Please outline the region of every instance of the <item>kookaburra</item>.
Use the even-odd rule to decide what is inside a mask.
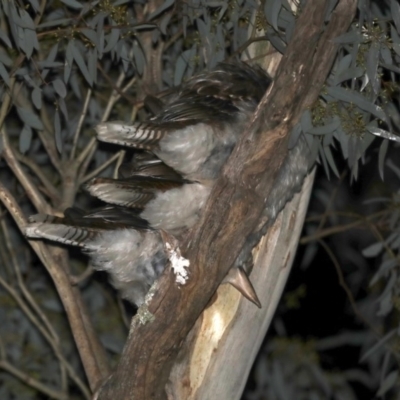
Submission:
[[[63,219],[47,216],[32,216],[25,234],[31,238],[43,238],[81,247],[91,256],[92,264],[97,270],[105,270],[110,273],[112,282],[124,298],[138,305],[142,304],[147,291],[161,273],[168,261],[164,248],[161,232],[180,237],[196,223],[221,169],[239,138],[249,124],[254,111],[272,81],[260,67],[252,67],[242,62],[220,63],[212,72],[203,72],[184,83],[155,116],[147,121],[129,125],[122,122],[108,122],[99,124],[96,128],[98,140],[152,152],[152,156],[145,153],[133,167],[121,169],[120,179],[95,178],[85,187],[91,194],[112,205],[89,213],[73,210],[67,210]],[[282,168],[281,185],[274,186],[267,203],[266,213],[268,226],[300,186],[309,168],[303,142],[289,152],[285,163]],[[259,306],[258,300],[241,266],[247,262],[252,249],[265,229],[265,223],[248,241],[237,262],[226,279]]]

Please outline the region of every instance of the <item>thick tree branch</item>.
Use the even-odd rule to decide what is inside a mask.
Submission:
[[[96,388],[108,372],[108,367],[104,350],[98,342],[98,338],[93,329],[92,325],[88,320],[87,312],[82,303],[80,292],[76,287],[72,287],[66,272],[65,259],[60,251],[50,251],[48,246],[41,242],[32,240],[28,242],[42,262],[52,279],[57,289],[66,312],[74,339],[81,357],[88,381],[92,391]],[[22,211],[15,200],[7,189],[0,182],[0,199],[11,215],[22,232],[27,223]]]
[[[347,30],[354,16],[356,5],[356,0],[340,0],[328,24],[324,22],[327,3],[319,0],[309,0],[298,19],[293,38],[278,69],[275,81],[260,105],[249,128],[234,150],[213,190],[205,212],[196,228],[182,246],[183,255],[190,260],[190,281],[184,286],[178,287],[171,271],[167,270],[160,279],[158,288],[148,308],[153,315],[152,321],[145,323],[138,316],[133,320],[129,338],[117,370],[105,384],[99,394],[98,399],[132,399],[166,399],[165,387],[171,368],[181,344],[235,260],[247,237],[257,225],[265,203],[287,151],[287,137],[305,109],[315,102],[336,55],[336,45],[332,40]]]

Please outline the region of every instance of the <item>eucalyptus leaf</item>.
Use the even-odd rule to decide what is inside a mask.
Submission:
[[[66,53],[64,68],[64,82],[67,83],[71,74],[73,61],[73,56],[72,47],[74,46],[73,41],[70,41],[67,46]]]
[[[369,348],[369,350],[361,357],[360,362],[362,362],[366,360],[368,358],[375,352],[381,348],[382,348],[384,344],[390,340],[396,333],[396,329],[392,329],[382,338],[373,346]]]
[[[93,48],[88,50],[88,67],[89,73],[92,78],[94,83],[98,82],[97,81],[97,63],[98,59],[97,54],[97,48]]]
[[[381,48],[380,43],[373,43],[368,51],[366,68],[367,66],[367,73],[373,89],[375,93],[379,93],[379,86],[380,80],[378,76],[378,65]]]
[[[93,82],[93,78],[89,73],[88,69],[81,53],[77,46],[75,45],[74,41],[69,42],[72,43],[71,49],[72,51],[73,57],[81,72],[90,86],[92,86]]]
[[[19,151],[23,154],[25,154],[30,148],[32,140],[32,131],[31,127],[25,124],[22,130],[21,131],[19,138]]]
[[[393,141],[400,142],[400,136],[394,134],[383,129],[377,127],[373,125],[368,125],[366,128],[369,132],[376,136],[381,137],[385,139],[391,140]]]
[[[377,393],[377,396],[383,396],[384,394],[395,386],[399,376],[399,372],[398,370],[394,370],[387,375],[379,389]]]
[[[390,25],[391,31],[392,48],[399,57],[400,55],[400,38],[398,33],[393,25]]]
[[[32,6],[35,11],[38,12],[40,11],[40,6],[38,0],[28,0],[29,2]]]
[[[389,141],[387,140],[383,140],[380,146],[378,160],[378,168],[381,179],[384,180],[384,169],[385,159],[387,152],[389,144]]]
[[[69,25],[72,21],[71,18],[61,18],[63,19],[49,21],[42,23],[38,25],[38,28],[42,29],[43,28],[47,28],[55,26]]]
[[[103,51],[106,53],[112,50],[116,45],[119,39],[120,35],[120,29],[113,27],[112,28],[110,34],[106,36],[106,40],[107,44]]]
[[[10,86],[10,81],[9,74],[7,70],[3,64],[4,63],[0,62],[0,75],[3,80],[7,85],[8,86]]]
[[[40,130],[43,130],[43,125],[41,121],[37,115],[32,111],[28,109],[20,107],[16,107],[18,115],[24,123],[32,128]]]
[[[37,87],[35,87],[32,92],[31,96],[32,100],[32,102],[37,109],[41,109],[42,105],[42,90]]]
[[[386,121],[386,115],[381,107],[372,103],[362,95],[358,92],[339,87],[328,87],[327,91],[329,95],[338,100],[339,100],[354,104],[363,110],[367,111],[374,115],[380,119]]]
[[[276,31],[278,31],[278,18],[282,5],[281,0],[266,0],[265,4],[264,9],[265,16],[267,20]]]
[[[370,258],[371,257],[376,257],[382,251],[383,247],[383,243],[382,242],[378,242],[369,246],[363,250],[362,251],[363,256],[366,257]]]
[[[65,98],[67,91],[66,87],[64,83],[61,79],[57,78],[52,83],[53,86],[56,92],[60,97]]]
[[[135,43],[132,50],[133,50],[133,54],[136,68],[140,76],[141,75],[143,74],[146,62],[145,57],[141,48],[137,42],[135,42]]]
[[[97,48],[98,44],[98,37],[97,32],[92,29],[86,28],[85,28],[80,31],[90,40],[92,44],[96,45]]]
[[[55,111],[54,119],[54,123],[55,139],[56,147],[58,151],[60,154],[62,153],[63,145],[62,137],[61,132],[61,125],[60,116],[58,110]]]
[[[390,0],[391,15],[395,24],[398,33],[399,32],[400,34],[400,5],[398,1],[396,0]]]
[[[352,44],[356,45],[363,42],[364,40],[363,36],[358,32],[356,31],[351,31],[341,35],[334,39],[335,44],[336,43],[347,44]]]
[[[147,17],[149,21],[153,19],[159,15],[170,7],[174,4],[175,0],[166,0],[160,7]]]
[[[74,9],[80,9],[84,6],[81,3],[75,0],[61,0],[61,2],[62,2],[68,6]]]
[[[0,40],[1,40],[10,48],[12,48],[12,45],[10,40],[6,33],[7,32],[4,32],[1,28],[0,31]]]
[[[337,85],[347,80],[359,78],[364,75],[364,69],[361,67],[353,67],[355,68],[350,68],[335,76],[334,84]]]

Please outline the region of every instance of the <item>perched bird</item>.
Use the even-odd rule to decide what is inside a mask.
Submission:
[[[192,227],[197,220],[223,165],[227,159],[271,81],[270,77],[259,67],[252,67],[243,62],[219,63],[215,70],[202,73],[189,79],[164,106],[158,105],[160,112],[148,121],[129,125],[122,122],[107,122],[99,124],[96,128],[99,140],[150,151],[154,154],[165,164],[181,175],[182,179],[170,179],[161,175],[151,182],[152,190],[146,185],[151,183],[135,177],[123,180],[117,180],[97,178],[87,185],[87,191],[104,201],[135,208],[142,199],[152,197],[146,204],[140,214],[152,227],[177,235]]]
[[[156,156],[186,179],[204,184],[217,178],[222,166],[249,122],[250,118],[271,82],[270,77],[259,66],[252,67],[243,62],[219,63],[215,70],[197,75],[185,82],[177,93],[156,116],[145,122],[141,122],[130,125],[118,121],[101,123],[96,127],[98,140],[153,152]]]
[[[112,205],[90,213],[68,209],[63,219],[51,217],[34,216],[26,230],[26,236],[33,238],[43,238],[82,247],[90,256],[95,269],[109,271],[114,286],[121,291],[123,297],[138,305],[142,304],[146,292],[163,270],[168,260],[165,252],[161,233],[165,232],[178,237],[195,224],[208,198],[213,185],[227,159],[271,81],[263,69],[242,63],[220,63],[214,71],[201,73],[185,82],[166,104],[157,103],[158,113],[148,121],[129,125],[122,122],[105,122],[96,127],[99,140],[148,151],[137,156],[132,163],[121,167],[118,179],[96,178],[86,185],[86,189],[94,196]],[[254,234],[249,237],[236,263],[225,279],[260,307],[259,301],[243,268],[247,269],[251,263],[251,250],[285,204],[301,186],[302,181],[308,170],[307,156],[302,143],[289,152],[277,184],[271,191],[263,220]]]
[[[146,221],[135,215],[128,209],[122,207],[106,206],[90,212],[85,212],[76,208],[70,208],[64,211],[64,218],[40,214],[29,217],[30,224],[25,228],[26,237],[33,238],[47,239],[69,245],[81,247],[83,251],[90,256],[92,266],[97,270],[109,272],[111,278],[111,282],[116,289],[120,291],[121,297],[137,305],[142,305],[146,294],[151,286],[164,270],[167,260],[159,232],[152,229]]]

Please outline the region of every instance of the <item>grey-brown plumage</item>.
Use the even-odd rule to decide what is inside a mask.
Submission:
[[[145,293],[162,271],[167,261],[159,231],[180,235],[195,224],[208,198],[213,185],[239,137],[249,123],[255,109],[270,83],[270,79],[262,69],[242,63],[221,63],[214,71],[202,73],[188,80],[166,104],[157,103],[158,114],[146,122],[127,125],[122,122],[106,122],[97,126],[98,140],[150,151],[134,158],[133,162],[120,168],[120,179],[96,178],[87,184],[86,189],[94,196],[113,205],[95,212],[71,215],[71,211],[67,212],[64,219],[36,221],[25,229],[28,237],[43,238],[82,247],[90,255],[95,268],[108,271],[111,275],[114,286],[122,292],[123,297],[139,305],[143,302]],[[259,306],[258,298],[240,267],[246,266],[257,239],[299,188],[308,168],[303,151],[292,150],[288,155],[279,181],[270,194],[264,217],[265,221],[248,240],[227,280]]]
[[[267,74],[260,67],[251,67],[244,63],[220,63],[214,71],[202,73],[188,80],[159,114],[145,122],[129,125],[118,121],[99,124],[96,128],[98,140],[151,151],[160,159],[188,180],[202,182],[216,179],[220,170],[249,121],[250,117],[264,94],[271,81]]]
[[[114,287],[120,291],[122,297],[137,305],[142,304],[149,289],[162,272],[167,262],[160,234],[151,228],[146,221],[135,215],[129,210],[122,207],[107,206],[88,213],[75,208],[64,210],[65,217],[61,218],[40,214],[32,216],[29,220],[30,224],[25,229],[26,236],[30,238],[39,238],[79,247],[90,256],[92,265],[96,270],[108,272]]]
[[[154,190],[149,194],[135,176],[123,181],[102,180],[98,179],[90,182],[87,188],[91,194],[107,202],[133,207],[138,204],[138,199],[146,199],[146,205],[140,215],[148,221],[152,227],[164,230],[172,234],[180,234],[193,226],[208,198],[214,182],[249,120],[271,81],[267,74],[260,67],[251,67],[244,63],[220,63],[214,71],[202,73],[188,80],[156,116],[145,122],[128,125],[121,122],[108,122],[100,124],[96,127],[99,140],[151,151],[164,163],[182,176],[185,181],[180,185],[164,177],[154,180]],[[161,188],[163,184],[171,186],[166,191]]]

